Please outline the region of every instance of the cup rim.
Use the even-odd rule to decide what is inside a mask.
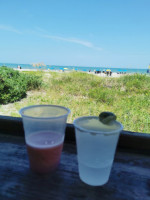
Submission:
[[[76,118],[73,122],[74,127],[78,129],[83,132],[93,133],[98,134],[104,134],[109,135],[110,133],[110,135],[115,133],[117,132],[115,131],[120,132],[123,130],[123,126],[120,122],[116,121],[116,123],[121,127],[119,128],[114,130],[108,131],[110,130],[106,131],[98,130],[98,131],[86,128],[84,128],[81,126],[77,125],[77,121],[78,121],[84,118],[84,119],[97,118],[99,117],[96,116],[84,116]]]
[[[45,104],[41,105],[33,105],[24,107],[19,110],[19,114],[23,117],[27,117],[33,119],[42,119],[40,120],[45,119],[43,120],[48,119],[52,119],[61,118],[69,115],[71,111],[70,110],[70,109],[63,106],[55,105],[48,104]],[[22,112],[31,108],[33,108],[34,107],[54,107],[61,108],[67,111],[67,113],[59,116],[55,116],[57,117],[54,116],[50,117],[52,116],[48,117],[35,117],[28,115],[27,115]]]

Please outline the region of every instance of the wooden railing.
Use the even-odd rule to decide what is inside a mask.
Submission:
[[[123,130],[121,133],[119,140],[118,145],[119,148],[123,148],[127,150],[133,150],[142,153],[150,154],[150,134],[140,133]],[[22,118],[17,117],[1,116],[0,117],[0,132],[1,132],[12,135],[19,136],[24,136],[24,132],[23,127]],[[74,143],[75,143],[75,132],[73,124],[67,124],[66,131],[65,142]]]

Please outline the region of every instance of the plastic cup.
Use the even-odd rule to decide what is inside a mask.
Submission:
[[[123,128],[122,124],[116,121],[111,125],[105,125],[99,121],[99,118],[95,116],[91,116],[87,117],[81,117],[74,120],[77,148],[77,155],[78,161],[79,175],[81,180],[87,184],[94,186],[97,186],[104,185],[109,179],[110,174],[114,158],[116,148],[118,140],[120,133]]]
[[[63,146],[67,118],[70,111],[69,109],[61,106],[53,105],[35,105],[33,106],[25,107],[20,110],[19,112],[22,117],[25,135],[25,139],[26,143],[30,166],[31,170],[38,173],[46,173],[54,171],[57,167],[59,163]]]

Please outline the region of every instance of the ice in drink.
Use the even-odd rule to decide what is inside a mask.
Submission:
[[[74,123],[76,130],[77,151],[79,172],[79,175],[82,181],[90,185],[96,186],[105,184],[108,181],[113,161],[119,135],[120,131],[121,131],[122,127],[119,122],[116,122],[109,126],[105,125],[99,121],[98,117],[82,117],[75,120]]]
[[[63,146],[63,139],[62,134],[60,134],[56,132],[35,132],[37,133],[33,133],[26,138],[27,149],[29,157],[30,164],[30,168],[35,172],[40,173],[47,173],[52,171],[55,170],[59,163],[62,150]]]

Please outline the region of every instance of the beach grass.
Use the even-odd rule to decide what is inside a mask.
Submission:
[[[27,97],[19,101],[12,104],[5,105],[1,105],[0,108],[1,109],[0,114],[14,116],[19,116],[18,111],[21,108],[25,106],[37,104],[50,104],[61,105],[70,108],[71,113],[67,122],[72,123],[74,119],[80,116],[91,115],[96,115],[98,116],[100,112],[104,111],[108,111],[113,112],[117,115],[117,119],[123,124],[125,130],[137,132],[150,133],[150,91],[150,76],[138,74],[122,76],[118,78],[106,77],[100,77],[95,75],[82,72],[71,72],[67,73],[51,72],[43,73],[45,72],[20,72],[23,73],[29,73],[41,75],[43,78],[43,86],[38,90],[29,91]]]

